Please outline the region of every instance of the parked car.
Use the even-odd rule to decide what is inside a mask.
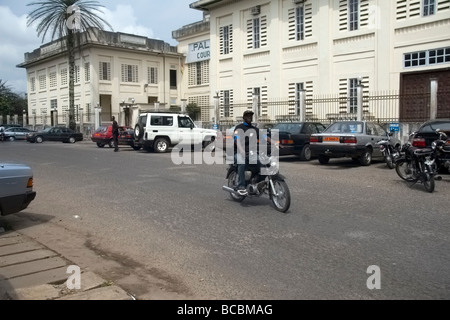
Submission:
[[[383,155],[377,142],[387,137],[387,132],[379,125],[373,122],[361,121],[345,121],[334,123],[321,133],[311,135],[310,142],[310,148],[313,156],[317,156],[320,164],[327,164],[331,158],[348,157],[359,161],[361,165],[367,166],[371,164],[373,158],[383,160]],[[400,144],[399,140],[391,137],[390,142],[393,146]]]
[[[410,141],[413,146],[420,148],[431,147],[432,142],[439,139],[439,134],[436,133],[436,130],[439,129],[443,131],[450,137],[450,119],[440,119],[438,120],[434,120],[428,121],[422,124],[419,128],[414,134],[410,136]]]
[[[27,141],[34,143],[34,142],[38,143],[42,143],[44,141],[60,141],[66,143],[74,143],[77,141],[83,141],[83,134],[75,131],[69,128],[63,127],[51,127],[42,131],[34,132],[27,134]]]
[[[127,145],[131,146],[134,150],[140,150],[142,146],[140,145],[138,141],[135,140],[135,136],[134,131],[132,128],[125,127],[124,126],[122,131],[119,127],[119,135],[118,139],[119,145]]]
[[[36,131],[31,130],[27,129],[29,128],[19,127],[10,127],[6,129],[5,129],[3,133],[5,142],[6,141],[22,140],[26,140],[28,134]]]
[[[30,203],[35,199],[36,193],[33,189],[33,174],[31,168],[28,166],[20,164],[10,164],[0,163],[0,215],[4,216],[7,215],[18,212],[27,208]]]
[[[315,122],[283,122],[275,125],[272,130],[278,130],[280,145],[283,147],[279,149],[279,156],[290,155],[295,155],[299,156],[301,160],[309,161],[311,159],[310,140],[311,133],[320,133],[326,129],[326,128],[323,124]]]

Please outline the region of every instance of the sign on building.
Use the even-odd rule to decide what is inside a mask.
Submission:
[[[186,63],[193,63],[210,59],[210,40],[207,40],[198,42],[190,44],[189,43]]]

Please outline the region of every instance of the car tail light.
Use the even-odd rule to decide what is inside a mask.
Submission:
[[[30,178],[28,179],[27,188],[32,188],[33,186],[33,178]]]
[[[289,139],[282,139],[281,142],[281,144],[286,145],[290,144],[294,144],[294,141]]]
[[[425,139],[421,138],[416,138],[415,140],[414,138],[412,145],[414,146],[412,147],[417,147],[421,148],[426,147],[426,143]]]
[[[319,137],[317,136],[311,136],[310,139],[310,143],[318,143],[322,141],[319,141]]]
[[[357,142],[357,138],[352,136],[349,137],[345,136],[343,137],[341,137],[341,143],[350,144],[356,144]]]

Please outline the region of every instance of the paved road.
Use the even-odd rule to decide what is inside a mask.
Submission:
[[[113,270],[117,279],[136,277],[126,289],[137,297],[146,298],[150,293],[144,281],[148,279],[183,297],[236,299],[450,299],[450,255],[449,176],[437,183],[434,194],[427,193],[421,185],[410,187],[380,162],[368,167],[361,167],[347,160],[332,160],[328,166],[320,166],[317,161],[306,163],[289,157],[282,160],[281,170],[287,177],[293,200],[290,211],[286,214],[275,212],[268,199],[249,199],[240,204],[233,202],[221,188],[224,183],[226,164],[198,165],[192,164],[174,165],[170,154],[155,154],[124,147],[116,154],[110,148],[100,149],[88,141],[74,145],[55,143],[31,144],[21,142],[0,144],[0,161],[16,161],[32,165],[38,197],[20,217],[38,220],[44,227],[54,223],[83,238],[85,247],[120,263],[121,267]],[[367,289],[368,266],[379,266],[381,289]],[[90,266],[94,271],[100,273],[101,266]],[[41,235],[51,243],[49,236]]]

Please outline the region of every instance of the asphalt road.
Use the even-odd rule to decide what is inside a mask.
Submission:
[[[420,185],[410,186],[379,161],[368,167],[361,167],[346,159],[331,160],[329,165],[321,166],[318,161],[302,162],[293,157],[282,158],[280,171],[287,176],[292,198],[291,209],[285,214],[276,212],[268,198],[248,199],[241,203],[233,202],[221,187],[225,182],[226,164],[174,164],[170,154],[147,153],[122,146],[117,154],[110,148],[101,149],[89,142],[70,144],[54,143],[32,144],[18,141],[0,144],[0,162],[18,162],[30,165],[34,171],[36,199],[21,215],[31,217],[48,217],[42,221],[50,221],[86,237],[86,245],[114,257],[129,271],[144,269],[173,284],[172,290],[188,295],[218,299],[450,299],[450,201],[449,196],[450,176],[444,175],[442,181],[437,181],[435,193],[430,194]],[[373,283],[374,276],[379,274],[381,289],[368,289],[367,282]],[[378,266],[379,273],[368,272],[369,266]]]

